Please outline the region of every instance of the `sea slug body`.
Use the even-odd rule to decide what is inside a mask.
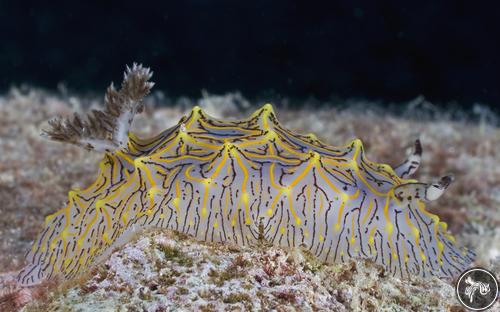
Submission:
[[[28,265],[19,273],[18,282],[23,285],[32,285],[59,274],[70,279],[108,254],[118,241],[137,231],[149,228],[165,228],[188,234],[203,241],[253,245],[263,240],[275,245],[290,247],[304,246],[320,259],[329,262],[343,262],[353,258],[365,258],[382,265],[392,275],[404,278],[412,276],[456,276],[472,262],[473,252],[458,247],[453,237],[448,233],[446,224],[425,209],[425,202],[439,198],[452,181],[450,175],[431,185],[408,179],[419,167],[421,150],[420,141],[416,142],[414,155],[394,169],[368,160],[360,140],[355,140],[342,147],[333,147],[321,142],[313,135],[294,134],[280,124],[271,105],[267,104],[246,119],[234,121],[217,120],[196,107],[175,126],[150,139],[140,139],[128,131],[134,114],[141,110],[141,100],[153,86],[148,81],[152,73],[138,64],[127,70],[121,90],[107,89],[105,111],[95,111],[85,121],[79,117],[53,120],[44,134],[50,138],[105,152],[96,181],[86,189],[69,191],[67,206],[46,218],[46,225],[37,238],[27,256]]]

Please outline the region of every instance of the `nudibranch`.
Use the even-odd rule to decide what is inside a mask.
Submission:
[[[149,139],[141,139],[128,131],[134,115],[142,110],[142,98],[148,94],[153,84],[149,80],[153,74],[147,68],[134,64],[133,68],[127,68],[121,88],[117,90],[111,85],[106,93],[104,111],[95,110],[86,117],[57,118],[49,122],[50,128],[43,133],[49,138],[104,152],[96,181],[85,190],[70,190],[66,207],[46,217],[46,223],[27,255],[27,265],[18,275],[20,285],[32,285],[55,276],[72,278],[110,253],[112,248],[135,232],[150,228],[165,228],[190,235],[202,241],[231,243],[241,245],[256,245],[260,242],[287,247],[304,247],[324,262],[339,263],[355,258],[368,259],[383,266],[389,274],[404,278],[412,276],[456,276],[469,265],[474,255],[472,251],[459,247],[439,217],[426,210],[425,203],[439,198],[452,181],[452,176],[445,176],[435,183],[428,184],[409,179],[420,165],[421,145],[417,139],[413,155],[395,169],[368,160],[361,141],[357,139],[342,147],[333,147],[322,142],[313,134],[304,135],[291,132],[280,124],[271,105],[267,104],[246,119],[231,121],[216,120],[196,107],[176,125]]]

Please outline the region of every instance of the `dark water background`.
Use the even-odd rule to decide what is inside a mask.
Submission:
[[[119,83],[124,65],[136,61],[152,67],[157,88],[172,96],[186,95],[199,96],[201,88],[216,93],[239,90],[248,98],[271,95],[303,99],[311,96],[324,101],[334,96],[357,97],[385,101],[407,101],[420,95],[437,105],[452,102],[463,108],[471,108],[474,103],[482,103],[498,111],[500,104],[500,9],[492,3],[471,1],[464,5],[454,1],[357,1],[314,2],[310,1],[201,1],[150,1],[118,2],[102,1],[96,4],[85,1],[52,1],[48,2],[0,1],[0,88],[3,92],[13,85],[28,84],[55,90],[60,81],[75,92],[102,92],[111,80]]]

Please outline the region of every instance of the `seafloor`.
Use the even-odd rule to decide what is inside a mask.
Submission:
[[[368,262],[352,262],[341,265],[326,265],[319,263],[301,250],[286,250],[264,246],[252,248],[199,243],[185,237],[166,232],[148,232],[114,253],[107,262],[99,265],[79,280],[49,286],[32,297],[36,299],[24,307],[24,311],[222,311],[270,310],[281,311],[462,311],[455,297],[452,280],[426,279],[401,280],[386,276],[382,269]],[[275,104],[278,117],[289,129],[306,133],[312,132],[326,142],[339,146],[356,137],[361,138],[371,160],[396,165],[406,158],[416,137],[420,137],[424,149],[423,160],[417,178],[422,181],[431,181],[448,173],[455,173],[456,180],[442,198],[430,204],[430,209],[446,222],[459,243],[472,248],[477,254],[476,264],[500,273],[500,134],[497,119],[487,109],[477,108],[474,120],[449,111],[440,111],[421,97],[395,110],[384,109],[383,105],[351,100],[336,108],[326,104],[308,103],[297,109],[288,108],[286,100]],[[101,102],[94,97],[77,97],[63,93],[56,95],[28,88],[24,90],[14,89],[0,98],[0,273],[0,296],[11,292],[10,274],[22,266],[24,254],[43,225],[44,217],[63,206],[70,188],[83,188],[94,180],[100,154],[64,144],[47,141],[38,135],[48,119],[57,115],[67,115],[75,111],[83,112]],[[234,118],[245,116],[262,103],[250,103],[238,94],[219,96],[204,95],[200,100],[179,99],[171,100],[157,92],[147,99],[145,113],[136,117],[133,128],[139,135],[151,136],[172,125],[194,105],[198,105],[215,117]],[[500,309],[498,302],[493,309]]]

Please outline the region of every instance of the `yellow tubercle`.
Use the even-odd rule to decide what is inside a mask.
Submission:
[[[272,104],[268,103],[266,103],[262,108],[262,110],[269,113],[273,112],[274,114],[274,110]]]
[[[201,108],[198,106],[194,106],[192,110],[192,117],[188,120],[186,124],[181,126],[181,130],[179,134],[185,133],[186,129],[189,129],[193,123],[199,119],[201,112]],[[185,127],[182,127],[183,126]]]
[[[413,234],[415,238],[419,238],[419,230],[415,227],[413,227],[412,230]]]
[[[111,244],[111,240],[109,238],[108,233],[106,230],[103,234],[102,238],[105,243],[110,244]]]
[[[224,147],[226,151],[227,152],[231,150],[234,146],[234,144],[230,142],[226,141],[225,140]]]
[[[356,160],[358,156],[360,151],[362,148],[362,144],[361,140],[357,139],[355,139],[350,143],[353,144],[354,150],[354,156],[353,154],[352,160]]]
[[[268,130],[267,134],[265,136],[266,139],[269,140],[275,139],[277,136],[276,132],[272,130]]]
[[[442,252],[444,249],[444,244],[440,241],[438,241],[437,244],[437,246],[440,252]]]
[[[249,200],[249,196],[247,192],[244,192],[242,195],[242,202],[246,204],[247,204]]]
[[[352,144],[357,148],[361,147],[362,145],[362,141],[358,138],[356,138],[352,140],[351,144]]]
[[[201,112],[201,108],[197,105],[192,108],[192,112],[195,114],[199,114]]]
[[[79,189],[76,189],[69,191],[68,196],[69,199],[72,200],[77,196],[80,191]]]
[[[445,237],[454,244],[456,243],[454,236],[453,236],[449,234],[445,234]]]
[[[136,157],[138,158],[134,159],[134,166],[137,168],[144,168],[145,166],[144,161],[148,160],[147,159],[147,157]]]
[[[375,241],[374,242],[374,238],[375,237],[371,236],[369,238],[369,243],[370,245],[374,245]]]
[[[102,200],[97,200],[95,204],[96,208],[99,209],[103,208],[105,204],[106,203]]]
[[[418,183],[419,181],[415,179],[405,179],[403,180],[404,179],[400,180],[403,181],[400,183]]]
[[[313,133],[310,133],[306,135],[308,136],[308,137],[313,140],[318,140],[317,136]]]
[[[179,197],[175,197],[172,202],[173,202],[174,206],[178,207],[177,206],[179,205],[180,199]]]
[[[315,164],[319,161],[321,157],[320,157],[319,153],[315,152],[312,153],[311,161],[314,165]]]
[[[439,225],[443,230],[445,233],[447,230],[447,223],[443,222],[439,222]]]
[[[148,191],[148,196],[150,197],[154,197],[154,195],[161,193],[161,189],[159,187],[155,186],[151,187]]]
[[[51,214],[45,217],[45,223],[46,225],[51,222],[54,217],[54,214]]]
[[[290,196],[292,191],[292,188],[290,187],[286,187],[282,189],[284,194],[287,194],[285,195]]]
[[[393,232],[393,224],[391,222],[387,222],[386,227],[385,225],[385,230],[388,235],[390,236]]]
[[[352,160],[351,161],[350,159],[349,164],[351,168],[352,166],[353,170],[358,171],[359,169],[359,167],[356,161]]]
[[[65,239],[69,236],[69,233],[66,229],[61,232],[61,236]]]
[[[125,212],[122,216],[122,220],[125,225],[127,224],[128,214],[126,213]]]
[[[389,165],[385,164],[381,164],[379,167],[383,170],[385,171],[389,171],[389,173],[392,169]]]

